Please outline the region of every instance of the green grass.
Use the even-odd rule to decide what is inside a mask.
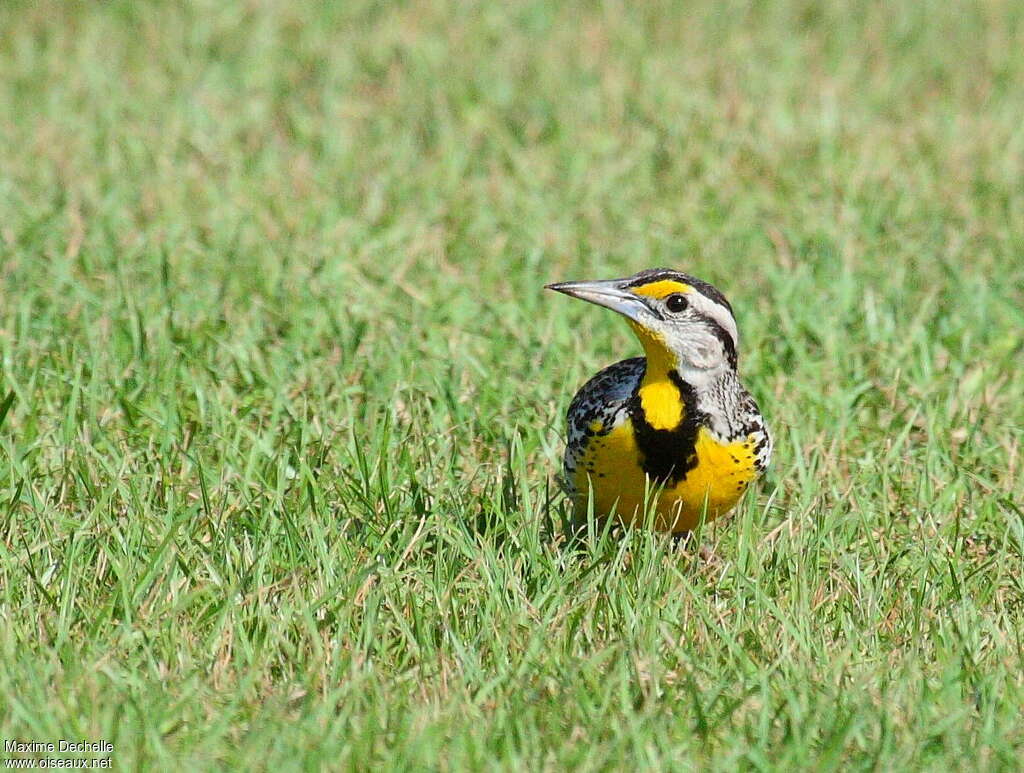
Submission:
[[[0,6],[0,739],[112,741],[116,768],[415,769],[1016,769],[1024,758],[1024,99],[1024,9],[1007,2],[808,3],[507,3],[65,2],[54,0]],[[540,290],[547,281],[614,276],[668,264],[718,284],[739,313],[742,373],[775,429],[778,450],[770,477],[731,518],[704,533],[709,560],[654,534],[593,535],[576,554],[556,544],[566,509],[556,484],[564,410],[575,388],[598,367],[639,352],[625,325],[609,313]]]

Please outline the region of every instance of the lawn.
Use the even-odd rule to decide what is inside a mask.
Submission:
[[[0,740],[109,742],[117,769],[874,770],[1013,770],[1024,762],[1024,5],[1007,2],[674,2],[344,3],[6,0],[0,13]],[[773,427],[778,447],[770,474],[730,517],[703,531],[704,552],[640,530],[618,537],[596,530],[572,550],[560,538],[568,508],[557,484],[565,410],[574,391],[595,369],[640,351],[624,323],[609,312],[541,290],[548,281],[616,277],[664,264],[712,281],[730,298],[740,323],[740,371]]]

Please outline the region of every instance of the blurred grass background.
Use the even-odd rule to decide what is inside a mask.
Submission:
[[[111,740],[115,767],[398,768],[1017,769],[1022,755],[1024,349],[1024,6],[1010,2],[546,3],[8,2],[0,12],[0,733],[2,738]],[[555,483],[565,408],[573,391],[594,369],[639,351],[619,319],[541,292],[545,281],[618,276],[664,264],[716,283],[738,310],[742,371],[778,435],[772,476],[735,516],[703,536],[715,554],[706,562],[656,536],[594,537],[579,556],[553,543],[564,508]]]

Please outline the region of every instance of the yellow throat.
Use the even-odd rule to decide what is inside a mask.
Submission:
[[[669,374],[676,368],[677,362],[675,357],[666,346],[663,339],[653,334],[648,330],[630,321],[630,325],[644,348],[647,363],[645,374],[638,391],[642,410],[649,424],[655,429],[670,430],[679,426],[685,417],[684,407],[678,387],[671,379]]]

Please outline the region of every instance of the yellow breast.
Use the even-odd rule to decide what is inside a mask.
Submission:
[[[649,509],[654,513],[654,528],[675,533],[693,530],[705,512],[708,521],[726,513],[734,506],[756,474],[753,438],[722,445],[705,427],[698,430],[695,448],[697,463],[680,481],[662,488],[645,473],[641,466],[641,458],[631,421],[626,421],[607,434],[591,436],[577,467],[575,485],[579,506],[585,507],[592,493],[595,513],[602,515],[613,514],[625,524],[643,523]]]

